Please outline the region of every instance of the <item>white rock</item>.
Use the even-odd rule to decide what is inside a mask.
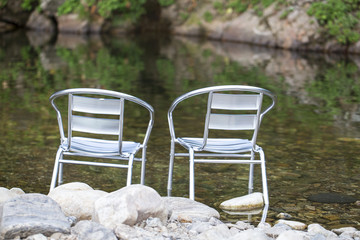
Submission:
[[[324,235],[318,233],[316,234],[308,234],[308,236],[310,239],[311,240],[329,240],[331,239],[327,239]]]
[[[34,234],[36,235],[32,235],[26,238],[25,240],[47,240],[47,237],[42,234]]]
[[[337,238],[337,235],[335,233],[325,229],[325,228],[320,225],[316,223],[314,224],[310,224],[308,227],[308,233],[311,234],[321,234],[328,238],[332,237]]]
[[[284,220],[281,219],[276,222],[277,223],[285,224],[289,226],[294,230],[305,230],[307,226],[307,225],[301,222],[296,221]]]
[[[160,195],[153,189],[143,185],[138,184],[136,185],[131,185],[120,189],[96,200],[92,219],[108,228],[113,229],[119,224],[133,225],[150,217],[157,217],[161,219],[161,221],[166,222],[168,213],[168,211],[164,204],[164,202]]]
[[[228,239],[231,240],[240,240],[238,239],[245,240],[268,240],[270,239],[265,233],[258,229],[250,229],[241,232],[235,235]]]
[[[285,224],[278,223],[280,224],[277,224],[273,227],[272,228],[264,229],[264,233],[265,232],[267,236],[274,238],[276,238],[282,233],[292,229],[291,227]]]
[[[146,219],[146,226],[149,227],[153,227],[151,228],[158,227],[160,228],[163,227],[163,225],[160,219],[159,218],[155,218],[149,217],[151,218]]]
[[[132,227],[128,225],[124,224],[118,224],[114,230],[115,234],[118,238],[118,239],[125,240],[143,240],[147,239],[156,240],[160,239],[163,240],[164,238],[156,232],[151,232],[139,227]]]
[[[192,200],[187,198],[175,197],[163,197],[166,206],[170,214],[170,220],[177,220],[181,222],[192,222],[193,220],[197,220],[205,222],[209,221],[212,217],[216,218],[220,218],[220,214],[214,209],[204,204]]]
[[[211,228],[203,232],[196,237],[197,240],[227,240],[232,237],[230,236],[232,235],[230,230],[229,229],[225,224],[221,224]]]
[[[196,222],[192,224],[191,224],[189,228],[187,229],[195,231],[198,233],[201,233],[206,231],[212,227],[210,223],[208,222]]]
[[[237,224],[228,223],[226,224],[228,227],[235,228],[242,231],[245,230],[250,229],[254,229],[254,226],[248,223],[242,221],[238,221],[238,222],[235,223]]]
[[[6,188],[2,187],[0,187],[0,204],[9,200],[19,195],[24,194],[24,193],[21,189],[17,188],[13,188],[10,190]]]
[[[264,203],[262,193],[255,192],[257,193],[251,193],[251,194],[235,198],[222,202],[219,207],[224,210],[232,210],[236,211],[243,210],[254,209],[263,207]]]
[[[275,239],[278,240],[307,240],[307,237],[305,232],[292,230],[288,230],[288,231],[283,232]]]
[[[339,235],[345,232],[356,232],[357,230],[356,228],[352,227],[342,227],[344,228],[332,229],[332,233],[333,232]]]
[[[23,194],[11,199],[0,205],[0,239],[12,239],[18,236],[23,238],[40,233],[46,236],[49,236],[55,232],[70,233],[70,223],[61,210],[60,206],[52,199],[46,195],[38,194]]]
[[[85,220],[86,221],[81,221],[76,224],[71,230],[72,234],[77,236],[78,240],[117,240],[117,239],[115,235],[111,230],[106,228],[100,224],[98,223]]]
[[[11,188],[9,191],[18,195],[21,195],[26,193],[20,188]]]
[[[50,192],[48,196],[55,200],[61,207],[65,215],[70,216],[74,216],[80,220],[90,220],[92,216],[94,209],[94,202],[98,199],[108,194],[109,193],[99,190],[95,190],[88,185],[84,183],[76,182],[64,184],[57,187]]]
[[[257,227],[259,229],[265,230],[271,228],[271,225],[268,223],[264,222],[260,222]]]
[[[345,232],[341,234],[340,234],[338,238],[341,240],[353,240],[354,238],[353,239],[353,234],[349,232]]]

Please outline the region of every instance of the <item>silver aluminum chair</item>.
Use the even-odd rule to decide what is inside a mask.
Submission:
[[[254,164],[260,164],[261,168],[263,195],[265,206],[269,204],[264,152],[256,143],[257,135],[263,116],[275,105],[276,97],[270,91],[256,87],[236,85],[228,85],[203,88],[189,92],[175,99],[168,111],[168,120],[171,138],[170,161],[169,165],[168,186],[168,195],[171,195],[173,170],[175,157],[189,157],[190,164],[189,189],[189,196],[193,201],[195,197],[194,168],[194,163],[217,163],[240,164],[250,164],[248,189],[250,194],[253,189],[253,173]],[[178,104],[187,99],[202,94],[208,94],[207,109],[203,138],[187,137],[176,137],[174,128],[173,113]],[[209,130],[244,130],[253,132],[251,140],[236,138],[209,138]],[[175,144],[179,144],[186,149],[189,153],[175,153]],[[264,96],[268,96],[272,102],[268,106],[264,108],[262,104]],[[260,160],[254,158],[258,152]],[[261,221],[265,220],[266,214]],[[207,158],[212,156],[212,159]]]
[[[63,164],[74,164],[107,167],[123,168],[127,169],[127,185],[131,185],[133,161],[141,161],[141,184],[144,184],[145,172],[146,152],[147,144],[154,122],[154,111],[151,105],[136,97],[123,93],[108,90],[85,88],[63,90],[55,93],[50,98],[51,104],[56,111],[60,134],[60,145],[57,152],[51,181],[50,190],[55,189],[57,179],[59,184],[62,184],[63,168]],[[123,140],[124,107],[126,100],[135,103],[147,109],[149,113],[149,120],[146,132],[142,143]],[[54,100],[67,95],[67,136],[65,136],[62,115]],[[78,156],[103,159],[115,159],[118,163],[110,162],[100,162],[80,160],[73,160],[65,159],[64,156]],[[140,149],[142,150],[142,158],[134,158]],[[125,161],[126,163],[120,164]]]

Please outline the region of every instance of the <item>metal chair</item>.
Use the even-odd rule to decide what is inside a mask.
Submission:
[[[56,185],[56,181],[58,178],[58,184],[62,184],[63,168],[63,164],[74,164],[106,167],[127,168],[127,185],[131,185],[133,161],[141,161],[141,184],[144,184],[145,174],[146,150],[148,141],[154,122],[154,111],[151,105],[136,97],[123,93],[108,90],[85,88],[77,88],[64,90],[54,93],[50,98],[51,104],[56,111],[60,134],[60,145],[57,151],[50,188],[50,192]],[[124,106],[126,101],[135,103],[147,109],[149,113],[149,120],[146,132],[142,143],[123,140]],[[60,111],[54,100],[67,95],[67,136],[65,135],[63,121]],[[77,156],[104,159],[122,160],[127,162],[122,164],[118,162],[100,162],[80,160],[72,160],[64,159],[64,156]],[[143,157],[139,158],[134,157],[141,148]]]
[[[171,138],[170,161],[169,165],[168,186],[168,195],[171,195],[174,160],[175,157],[189,157],[190,164],[189,189],[189,198],[195,200],[194,163],[217,163],[240,164],[250,164],[249,177],[249,194],[253,189],[253,178],[254,164],[261,164],[261,169],[263,194],[265,206],[269,204],[264,152],[256,143],[257,135],[263,116],[275,105],[276,97],[270,91],[256,87],[236,85],[228,85],[203,88],[189,92],[175,99],[168,111],[168,120]],[[203,138],[189,137],[176,137],[174,128],[173,113],[178,104],[187,99],[202,94],[208,94],[207,109]],[[251,131],[252,138],[250,140],[238,138],[209,138],[209,130],[242,130]],[[188,150],[188,153],[175,153],[175,144],[178,144]],[[266,108],[262,107],[263,97],[268,96],[272,102]],[[254,159],[257,152],[260,156],[260,160]]]

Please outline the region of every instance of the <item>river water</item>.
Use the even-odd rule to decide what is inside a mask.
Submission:
[[[321,203],[309,201],[309,196],[319,193],[335,193],[360,199],[360,56],[327,55],[311,52],[293,52],[232,43],[204,41],[195,38],[147,36],[116,37],[100,36],[83,37],[68,35],[48,36],[43,33],[17,32],[0,36],[0,183],[0,187],[20,187],[26,192],[48,193],[54,159],[59,141],[56,116],[48,101],[49,96],[56,91],[68,88],[91,87],[110,89],[134,95],[150,103],[155,108],[155,124],[149,141],[146,184],[154,188],[163,196],[167,194],[166,189],[170,142],[166,113],[171,103],[177,96],[198,88],[217,85],[236,84],[258,86],[274,92],[278,98],[277,106],[264,118],[258,138],[258,144],[263,147],[267,160],[267,169],[270,198],[270,206],[267,222],[274,223],[279,212],[292,214],[292,219],[308,223],[317,222],[328,228],[351,226],[360,228],[360,204]],[[247,194],[248,166],[220,165],[196,165],[196,200],[216,208],[222,201]],[[82,166],[65,167],[64,182],[82,181],[97,189],[113,191],[126,185],[126,171],[117,169],[107,169]],[[175,166],[172,196],[188,197],[188,160],[179,158]],[[180,122],[184,125],[179,129],[187,135],[203,129],[202,121],[204,109],[191,110],[191,105],[184,105]],[[141,121],[143,113],[129,109],[133,120],[129,121],[127,132],[129,136],[145,126]],[[222,220],[235,222],[246,217],[221,212]],[[258,168],[256,168],[255,190],[261,191],[261,181]],[[133,183],[139,183],[139,164],[134,169]],[[255,223],[260,220],[261,215],[253,215],[250,220]]]

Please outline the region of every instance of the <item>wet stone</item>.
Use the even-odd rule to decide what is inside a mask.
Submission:
[[[287,213],[279,213],[276,217],[280,219],[291,219],[292,217],[293,216]]]
[[[315,194],[308,197],[309,200],[314,202],[329,203],[353,203],[357,201],[357,199],[351,196],[339,194],[337,193],[317,193],[319,194]]]

